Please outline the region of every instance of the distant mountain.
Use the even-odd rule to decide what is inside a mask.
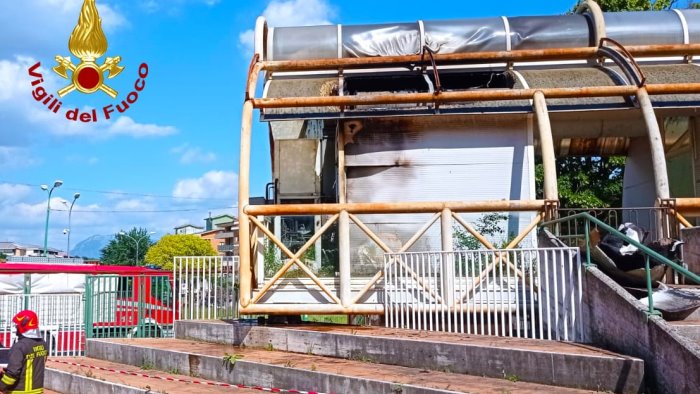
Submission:
[[[100,258],[101,254],[101,250],[109,244],[110,240],[113,240],[113,235],[94,235],[78,243],[70,252],[71,256],[79,257],[96,258],[94,259]]]

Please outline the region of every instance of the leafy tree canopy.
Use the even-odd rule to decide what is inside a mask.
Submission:
[[[143,259],[147,249],[153,244],[149,233],[146,229],[133,227],[130,231],[123,234],[119,233],[112,239],[106,247],[101,250],[101,260],[103,264],[110,265],[116,265],[133,266],[138,265]]]
[[[178,256],[213,256],[217,255],[210,242],[195,235],[191,234],[187,235],[183,234],[165,235],[154,245],[147,252],[145,258],[146,262],[160,267],[164,269],[173,269],[173,257]]]
[[[595,0],[600,6],[603,11],[615,12],[616,11],[633,11],[656,10],[661,10],[668,9],[675,5],[678,0],[657,0],[653,1],[649,0]]]

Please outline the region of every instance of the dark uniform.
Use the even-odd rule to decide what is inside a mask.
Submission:
[[[48,354],[48,347],[46,343],[43,339],[37,339],[20,336],[10,350],[9,358],[7,367],[0,381],[0,391],[13,394],[39,394],[44,392],[43,388],[45,364]]]

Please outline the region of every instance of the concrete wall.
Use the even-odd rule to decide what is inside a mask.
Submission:
[[[623,184],[623,207],[653,207],[656,200],[653,168],[650,158],[650,149],[647,137],[638,137],[631,140],[627,158],[625,164],[625,170]],[[645,228],[651,228],[649,223],[637,223]]]
[[[661,393],[687,393],[696,392],[700,386],[700,345],[684,337],[659,317],[648,317],[645,312],[645,307],[625,290],[596,268],[590,268],[585,277],[587,293],[585,301],[589,309],[594,342],[613,351],[644,359],[648,392]]]
[[[71,393],[75,394],[80,393],[121,394],[143,394],[154,393],[149,390],[135,388],[84,376],[48,368],[45,371],[44,387],[48,389],[62,393]]]
[[[685,243],[682,248],[683,256],[683,261],[687,266],[688,270],[696,274],[700,275],[700,227],[694,227],[681,230],[681,238]]]

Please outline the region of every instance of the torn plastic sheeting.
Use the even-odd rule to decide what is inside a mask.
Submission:
[[[405,55],[418,55],[421,51],[421,47],[420,32],[417,23],[404,23],[400,24],[386,24],[368,25],[342,26],[343,52],[344,57],[400,56]]]
[[[436,21],[424,21],[426,45],[432,50],[440,54],[489,51],[506,51],[506,36],[503,18],[480,18],[478,19],[467,19]]]
[[[514,17],[508,19],[510,30],[511,50],[517,50],[572,47],[584,47],[591,46],[593,40],[588,19],[586,15],[564,15],[558,16]]]

